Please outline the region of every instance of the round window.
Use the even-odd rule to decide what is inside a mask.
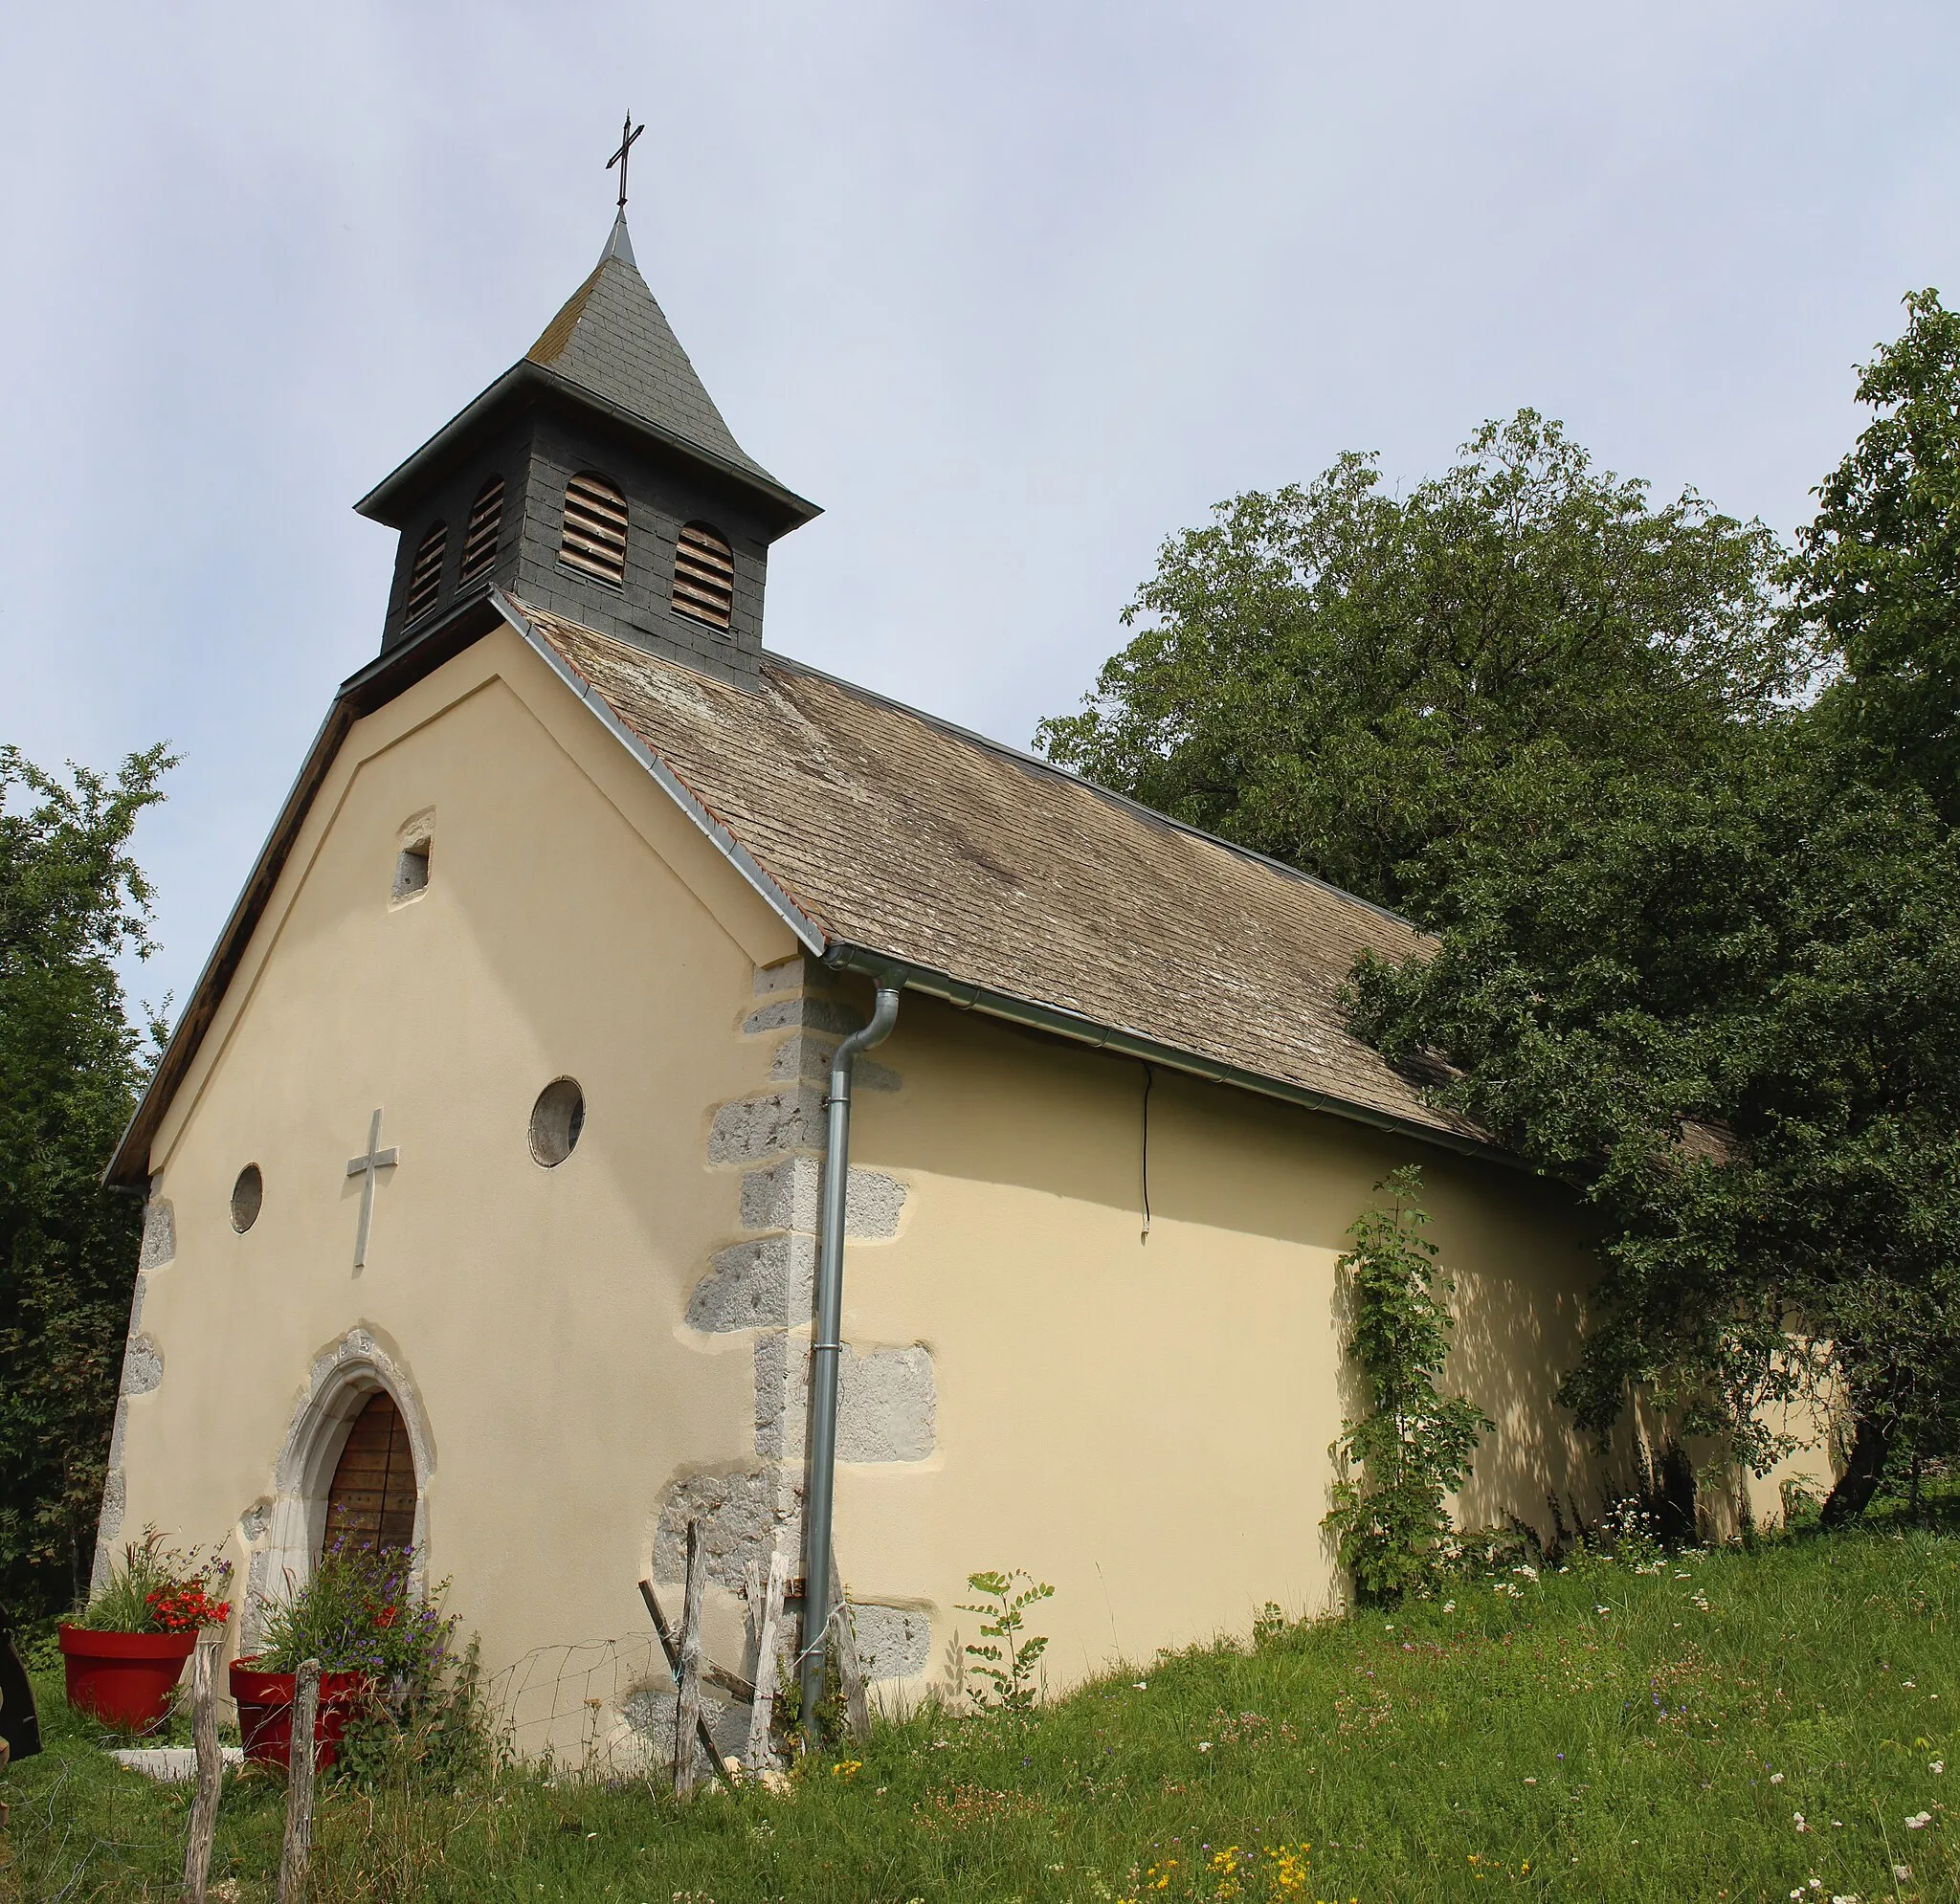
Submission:
[[[530,1149],[537,1162],[549,1168],[563,1162],[578,1144],[585,1119],[585,1106],[581,1087],[571,1078],[559,1078],[546,1087],[537,1099],[531,1115],[529,1129]]]
[[[243,1233],[252,1228],[260,1211],[263,1194],[263,1181],[259,1166],[255,1162],[243,1167],[235,1181],[231,1200],[231,1221],[234,1230]]]

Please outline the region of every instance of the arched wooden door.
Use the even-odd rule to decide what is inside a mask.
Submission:
[[[324,1539],[329,1548],[339,1539],[353,1549],[407,1549],[412,1542],[417,1478],[406,1426],[390,1395],[380,1390],[367,1403],[348,1436],[335,1471],[329,1494]]]

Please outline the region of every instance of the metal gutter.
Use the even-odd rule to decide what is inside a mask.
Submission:
[[[851,1096],[855,1062],[858,1053],[879,1044],[890,1033],[899,1012],[900,987],[880,982],[871,1020],[838,1043],[831,1059],[825,1108],[827,1124],[822,1181],[814,1325],[811,1351],[805,1527],[805,1583],[799,1660],[801,1709],[807,1739],[816,1739],[815,1716],[824,1686],[833,1590],[832,1566],[843,1277],[848,1186]]]
[[[1528,1174],[1538,1174],[1523,1159],[1489,1141],[1431,1125],[1185,1051],[1069,1010],[1016,997],[860,945],[838,941],[822,956],[828,966],[871,977],[880,985],[893,985],[937,997],[954,1006],[1027,1028],[1281,1101]]]
[[[711,813],[657,755],[619,719],[604,697],[587,681],[498,587],[487,597],[500,615],[579,698],[608,731],[655,780],[791,930],[809,953],[821,957],[829,941],[822,929],[769,875],[724,825]]]

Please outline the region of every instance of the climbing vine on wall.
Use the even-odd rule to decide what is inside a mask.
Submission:
[[[1338,1260],[1351,1303],[1351,1328],[1345,1346],[1360,1376],[1366,1408],[1359,1420],[1347,1420],[1330,1452],[1338,1467],[1331,1509],[1324,1518],[1361,1600],[1390,1603],[1428,1583],[1445,1566],[1451,1524],[1445,1502],[1468,1478],[1477,1443],[1494,1424],[1468,1400],[1438,1391],[1454,1323],[1446,1303],[1455,1286],[1437,1265],[1438,1247],[1427,1238],[1420,1169],[1411,1166],[1393,1172],[1376,1187],[1377,1201],[1349,1228],[1350,1250]]]

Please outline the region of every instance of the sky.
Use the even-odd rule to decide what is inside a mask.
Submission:
[[[554,4],[339,1],[333,6],[100,3],[5,10],[0,33],[0,734],[40,764],[104,767],[160,739],[182,757],[136,845],[157,886],[159,954],[130,981],[139,999],[184,1002],[339,682],[377,651],[395,539],[350,504],[522,353],[593,264],[609,231],[621,117],[643,119],[629,213],[639,265],[744,448],[827,513],[771,551],[766,645],[1013,743],[1077,701],[1125,637],[1119,617],[1166,539],[1236,492],[1309,478],[1347,449],[1372,450],[1398,489],[1442,470],[1479,423],[1528,405],[1562,419],[1603,465],[1790,532],[1860,425],[1853,367],[1900,328],[1903,293],[1930,283],[1960,299],[1960,8],[1927,4],[1321,4],[1319,0],[991,0]]]

